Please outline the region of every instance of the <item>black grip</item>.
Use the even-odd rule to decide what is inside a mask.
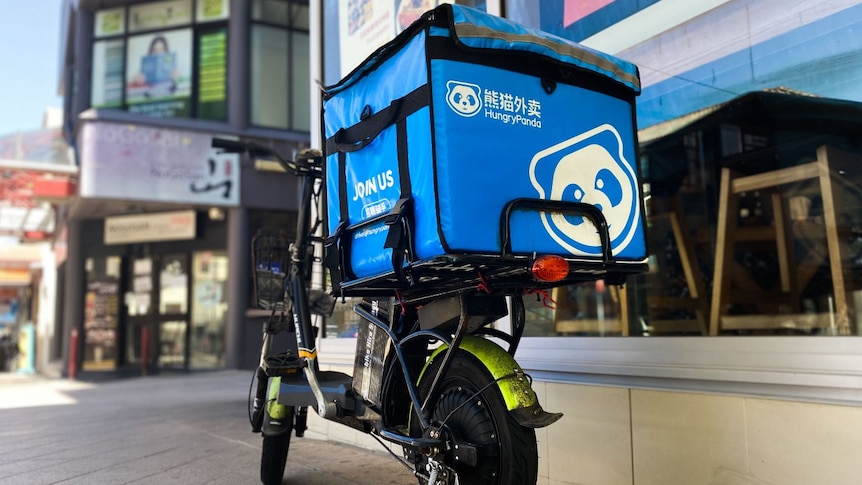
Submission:
[[[531,210],[539,212],[551,212],[575,214],[585,217],[594,225],[598,233],[602,250],[602,260],[605,265],[614,261],[610,245],[610,236],[608,230],[608,225],[603,213],[596,206],[586,203],[524,198],[519,198],[511,201],[504,206],[501,216],[500,226],[501,251],[503,256],[512,255],[511,216],[517,210]]]
[[[249,148],[247,143],[241,141],[219,138],[213,138],[211,144],[212,147],[222,149],[231,152],[242,152]]]

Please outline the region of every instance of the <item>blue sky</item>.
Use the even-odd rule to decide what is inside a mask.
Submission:
[[[58,94],[59,37],[62,0],[0,0],[0,45],[4,46],[0,53],[0,135],[8,134],[19,130],[24,131],[40,128],[46,107],[62,107],[62,99]]]

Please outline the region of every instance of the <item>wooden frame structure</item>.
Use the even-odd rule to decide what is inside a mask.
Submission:
[[[843,336],[851,333],[845,271],[842,265],[841,229],[836,206],[836,187],[851,187],[847,175],[860,171],[862,161],[858,157],[827,146],[817,148],[817,160],[805,164],[742,177],[726,167],[721,172],[713,285],[710,315],[710,335],[717,335],[724,330],[745,330],[769,328],[825,328]],[[804,181],[814,181],[822,199],[823,211],[823,228],[827,245],[813,248],[798,265],[794,262],[792,240],[806,228],[802,225],[789,224],[787,204],[782,198],[780,187]],[[829,262],[834,302],[833,310],[825,314],[806,314],[789,312],[775,315],[726,315],[727,305],[734,301],[758,299],[762,301],[783,299],[791,306],[798,305],[800,293],[827,257]],[[733,257],[736,243],[753,239],[764,241],[774,238],[779,265],[781,293],[777,294],[755,291],[743,277],[744,273]],[[756,229],[737,227],[738,194],[757,190],[770,190],[774,212],[774,224],[770,227]],[[744,291],[732,291],[731,279]]]

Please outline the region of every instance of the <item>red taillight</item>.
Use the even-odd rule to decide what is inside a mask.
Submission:
[[[554,255],[546,255],[538,258],[532,263],[532,273],[537,280],[545,282],[557,282],[567,277],[569,272],[569,263],[562,257]]]

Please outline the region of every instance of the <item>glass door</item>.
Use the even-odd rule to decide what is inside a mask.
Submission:
[[[153,319],[154,292],[153,275],[153,257],[133,257],[129,264],[129,269],[127,273],[127,291],[124,299],[127,325],[126,338],[126,363],[132,365],[145,365],[150,366],[153,362],[155,329]]]
[[[125,306],[127,314],[126,363],[130,365],[139,365],[149,368],[153,366],[160,368],[185,368],[187,364],[187,349],[189,313],[189,259],[187,254],[168,254],[132,258],[128,273],[127,292],[125,296]]]
[[[158,325],[158,350],[157,363],[160,368],[185,368],[187,358],[187,330],[189,319],[189,259],[187,254],[169,254],[160,256],[159,267],[159,282]]]
[[[217,368],[225,366],[224,341],[227,317],[227,296],[228,258],[224,252],[202,251],[193,254],[192,273],[193,279],[190,336],[190,351],[189,364],[191,368],[202,369]]]

